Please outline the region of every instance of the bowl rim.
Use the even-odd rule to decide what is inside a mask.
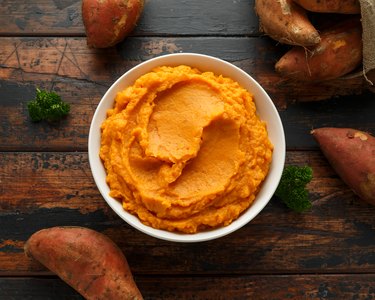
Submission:
[[[150,236],[163,240],[174,242],[190,243],[207,241],[219,238],[229,234],[241,228],[255,218],[263,209],[271,199],[280,181],[285,162],[286,150],[286,145],[283,125],[279,114],[273,102],[267,93],[259,83],[248,73],[231,63],[219,58],[204,54],[187,52],[162,55],[149,59],[133,67],[127,71],[116,80],[105,93],[98,104],[91,121],[90,126],[88,140],[88,156],[90,169],[96,185],[99,190],[101,195],[114,212],[123,220],[132,227]],[[257,98],[255,94],[262,96],[265,100],[268,111],[271,112],[273,125],[277,130],[278,145],[270,138],[270,132],[268,132],[270,140],[274,145],[273,156],[269,172],[264,182],[253,203],[235,220],[230,225],[192,234],[188,234],[168,231],[154,228],[143,224],[138,218],[123,209],[121,202],[109,196],[109,189],[106,179],[106,172],[99,156],[101,131],[100,127],[106,116],[107,109],[113,107],[114,101],[114,96],[117,92],[134,83],[135,79],[158,66],[167,65],[184,65],[194,66],[194,63],[187,63],[193,59],[204,60],[209,63],[216,63],[222,65],[219,69],[228,68],[229,73],[236,73],[247,85],[251,85],[255,88],[248,92],[254,95],[254,99],[258,112]],[[202,69],[200,71],[211,71],[218,75],[215,71]],[[265,192],[266,181],[269,190]],[[186,62],[172,63],[181,60]],[[223,76],[227,77],[224,72],[220,72]],[[124,81],[130,82],[123,85]],[[101,176],[97,171],[98,166]],[[275,162],[275,156],[277,156],[277,162]],[[277,152],[274,151],[277,145]]]

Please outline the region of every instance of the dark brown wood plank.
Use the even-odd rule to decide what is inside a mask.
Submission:
[[[135,276],[135,280],[145,299],[223,299],[257,299],[262,300],[285,299],[372,299],[375,295],[375,274],[349,274],[347,275],[267,275],[243,276],[192,277],[166,277],[162,276],[154,277]],[[0,292],[3,297],[14,300],[33,299],[43,300],[83,299],[78,293],[58,278],[0,278]]]
[[[316,149],[316,145],[309,133],[311,129],[324,126],[353,127],[375,133],[375,120],[372,115],[375,108],[374,95],[367,90],[367,85],[362,78],[339,80],[320,84],[313,87],[285,81],[277,76],[273,70],[273,65],[282,50],[268,39],[254,38],[223,37],[197,38],[131,38],[125,43],[113,49],[99,50],[88,49],[83,38],[0,38],[2,46],[0,53],[0,91],[2,95],[0,102],[0,135],[2,139],[0,151],[37,151],[41,150],[52,151],[86,151],[89,127],[95,108],[109,86],[126,71],[137,64],[150,58],[165,54],[179,52],[196,52],[215,56],[228,61],[240,67],[258,80],[272,98],[280,112],[286,132],[287,144],[288,149]],[[30,121],[27,112],[27,102],[35,97],[35,87],[58,91],[64,100],[70,103],[72,108],[70,116],[58,124],[53,125],[44,123],[35,124]],[[325,101],[310,103],[295,102],[296,99],[301,100],[325,99]]]
[[[145,7],[141,18],[132,35],[159,35],[179,36],[184,35],[249,35],[258,34],[258,20],[253,9],[254,1],[239,0],[235,1],[217,0],[214,4],[209,0],[194,0],[186,1],[164,0],[145,1]],[[82,20],[81,1],[75,0],[39,0],[35,1],[21,0],[3,0],[0,7],[0,35],[7,36],[23,35],[34,36],[42,35],[57,36],[84,36],[85,33]]]
[[[108,86],[126,71],[141,62],[157,56],[173,53],[186,52],[195,52],[214,56],[230,62],[240,67],[256,79],[273,97],[277,105],[281,108],[286,105],[286,102],[328,99],[336,96],[362,94],[368,87],[364,78],[340,79],[314,85],[288,81],[278,76],[274,70],[274,64],[278,58],[282,56],[286,49],[267,38],[237,37],[231,37],[157,38],[145,38],[136,37],[128,39],[117,47],[109,49],[88,49],[84,38],[4,38],[0,39],[3,48],[0,54],[0,78],[4,80],[12,80],[24,83],[35,83],[36,75],[41,80],[53,85],[55,80],[59,79],[84,81]]]
[[[193,278],[162,278],[158,279],[152,278],[136,278],[140,289],[144,292],[146,298],[155,299],[263,299],[267,300],[276,299],[299,299],[303,298],[316,299],[324,299],[328,298],[339,299],[364,299],[374,295],[374,274],[365,275],[323,276],[301,276],[297,275],[289,276],[245,276],[241,277]],[[157,290],[154,286],[158,286]]]
[[[21,276],[50,274],[46,269],[25,257],[23,250],[24,243],[32,233],[43,228],[61,225],[85,226],[102,232],[114,240],[124,252],[136,274],[172,274],[176,275],[191,274],[211,275],[218,274],[266,274],[311,273],[370,273],[375,272],[375,227],[374,220],[375,208],[359,200],[343,183],[336,175],[319,152],[292,152],[287,154],[287,164],[311,165],[314,171],[314,178],[309,187],[314,209],[304,214],[291,213],[278,199],[273,198],[263,211],[250,223],[231,235],[216,240],[194,244],[184,244],[168,242],[149,237],[129,226],[111,211],[99,193],[91,176],[86,153],[0,153],[0,221],[0,275],[5,276],[17,275]]]
[[[48,0],[32,1],[6,0],[1,2],[0,11],[0,35],[24,35],[69,34],[78,34],[82,35],[83,29],[83,25],[81,17],[80,1],[74,0]]]
[[[75,290],[58,278],[41,279],[35,278],[0,278],[0,293],[2,298],[15,300],[20,299],[56,300],[71,299],[73,300],[84,299],[83,297],[78,294]]]

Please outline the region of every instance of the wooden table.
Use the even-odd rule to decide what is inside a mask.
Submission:
[[[81,16],[80,0],[1,0],[0,5],[0,268],[0,299],[82,299],[75,291],[46,269],[24,255],[23,244],[37,230],[58,225],[86,226],[106,234],[120,246],[126,256],[137,283],[146,299],[373,299],[375,295],[375,208],[361,201],[338,177],[324,158],[310,134],[311,129],[326,126],[351,127],[375,133],[375,95],[369,91],[363,78],[343,79],[312,85],[301,85],[281,78],[274,73],[274,64],[287,48],[259,33],[253,0],[147,0],[142,18],[130,37],[112,49],[94,50],[87,47]],[[143,61],[161,55],[176,52],[196,52],[215,56],[239,66],[262,84],[278,108],[285,128],[287,145],[287,165],[311,165],[315,176],[309,186],[313,209],[301,215],[290,211],[275,197],[251,223],[232,234],[213,241],[194,244],[173,243],[152,238],[130,227],[110,210],[95,186],[88,163],[87,144],[89,125],[96,107],[108,87],[124,72]],[[71,106],[70,116],[57,124],[32,123],[28,117],[27,102],[35,97],[35,87],[57,91]],[[319,99],[324,101],[305,102]]]

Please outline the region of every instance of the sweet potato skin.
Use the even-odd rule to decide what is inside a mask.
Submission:
[[[323,13],[330,13],[351,14],[360,14],[360,5],[358,0],[293,0],[305,9],[309,11]]]
[[[87,37],[87,45],[94,48],[104,48],[111,47],[122,41],[134,28],[138,20],[142,13],[144,5],[144,0],[82,0],[82,17]]]
[[[310,46],[319,43],[320,39],[318,31],[314,27],[308,19],[305,10],[296,4],[291,0],[255,0],[255,9],[258,16],[261,30],[274,39],[285,44],[306,46]]]
[[[41,230],[32,235],[25,244],[25,253],[38,261],[55,273],[87,299],[143,299],[135,283],[125,257],[121,251],[109,238],[102,234],[87,228],[79,227],[54,227]]]
[[[321,81],[333,79],[340,77],[352,71],[362,63],[362,31],[359,19],[351,19],[351,20],[343,22],[321,33],[321,42],[317,45],[305,49],[301,47],[294,47],[282,56],[275,66],[276,71],[283,76],[299,81]]]
[[[317,141],[323,153],[335,171],[348,186],[361,198],[371,204],[375,206],[375,137],[365,132],[349,128],[334,128],[326,127],[312,130],[312,134]]]

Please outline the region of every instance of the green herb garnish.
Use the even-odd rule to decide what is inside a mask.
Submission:
[[[301,167],[297,166],[285,166],[280,182],[276,191],[275,195],[279,198],[291,209],[297,212],[303,212],[311,208],[312,205],[309,199],[309,193],[305,186],[312,180],[312,168],[308,166]]]
[[[28,102],[28,108],[29,114],[33,122],[38,122],[44,120],[52,122],[60,119],[68,114],[70,110],[70,105],[62,101],[60,96],[54,92],[49,92],[36,88],[36,96],[35,100]]]

